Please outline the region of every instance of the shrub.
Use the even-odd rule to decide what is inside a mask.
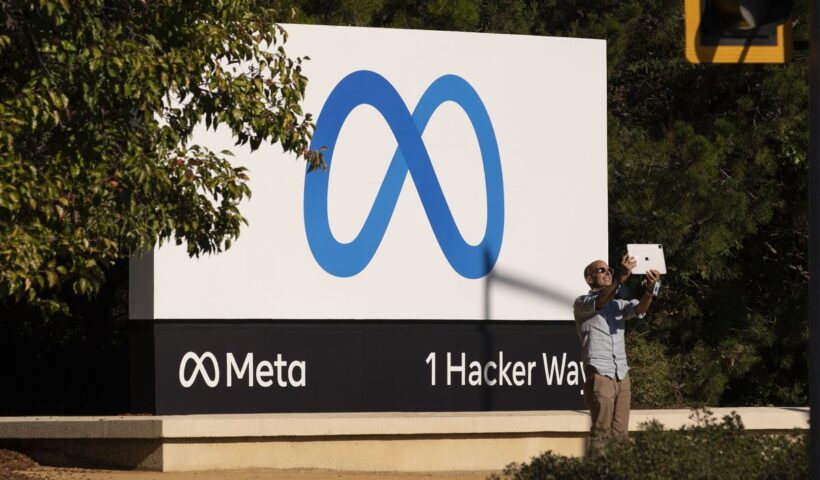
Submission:
[[[672,364],[663,344],[659,341],[650,339],[634,331],[627,333],[626,343],[630,367],[630,376],[632,380],[632,397],[631,401],[633,408],[659,408],[682,404],[683,400],[676,383]]]
[[[642,425],[642,430],[629,439],[616,439],[610,442],[601,455],[582,458],[566,457],[547,452],[525,464],[512,464],[506,467],[501,476],[494,475],[489,478],[496,480],[629,479],[654,480],[678,479],[765,480],[808,479],[808,458],[807,435],[806,431],[772,435],[745,431],[739,415],[732,413],[718,422],[709,411],[692,413],[697,422],[694,426],[685,426],[673,431],[665,430],[657,421]]]

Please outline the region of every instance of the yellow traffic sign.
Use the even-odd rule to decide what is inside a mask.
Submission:
[[[685,0],[686,59],[693,63],[784,63],[790,60],[792,51],[791,2],[772,0],[767,1],[721,0]]]

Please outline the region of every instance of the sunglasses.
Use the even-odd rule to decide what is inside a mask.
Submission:
[[[592,270],[591,273],[594,274],[600,274],[606,272],[608,272],[611,276],[614,272],[613,269],[608,267],[599,267],[597,268]]]

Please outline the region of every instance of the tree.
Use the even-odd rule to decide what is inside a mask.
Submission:
[[[209,128],[228,127],[239,143],[255,149],[263,142],[277,143],[315,168],[321,165],[321,155],[308,149],[312,120],[300,107],[307,81],[301,72],[301,58],[288,58],[283,47],[287,33],[273,23],[277,12],[264,2],[203,0],[195,2],[116,0],[10,0],[0,2],[0,171],[0,299],[37,305],[49,311],[67,309],[60,295],[71,294],[91,295],[99,289],[112,263],[165,241],[185,242],[191,256],[228,249],[244,221],[238,204],[250,195],[245,169],[230,166],[227,152],[213,152],[190,142],[194,127],[204,121]]]

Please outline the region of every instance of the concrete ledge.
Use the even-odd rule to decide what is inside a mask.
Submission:
[[[567,456],[584,454],[589,419],[587,411],[533,412],[382,413],[290,414],[88,417],[0,417],[0,440],[12,444],[44,463],[64,465],[87,465],[169,471],[251,468],[310,468],[344,470],[389,471],[495,470],[513,461],[524,461],[548,449]],[[764,407],[760,408],[712,408],[716,419],[737,411],[748,430],[778,432],[808,428],[809,408],[789,407]],[[656,419],[668,429],[694,424],[691,410],[638,410],[631,413],[630,430],[636,431],[641,423]]]

